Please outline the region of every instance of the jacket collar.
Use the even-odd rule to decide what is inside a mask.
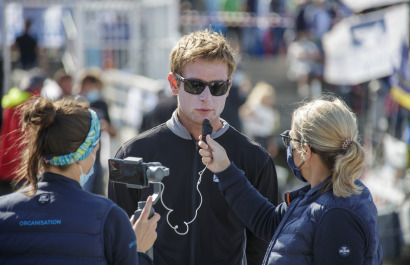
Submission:
[[[331,176],[329,176],[322,182],[318,185],[313,188],[311,188],[310,184],[307,185],[303,187],[293,191],[285,193],[284,198],[287,205],[291,205],[290,204],[294,199],[298,197],[301,192],[306,194],[309,196],[311,196],[319,191],[330,181],[331,181]]]
[[[77,186],[82,189],[81,185],[76,180],[69,178],[65,177],[65,176],[49,172],[44,172],[46,173],[41,174],[38,178],[40,182],[51,182],[55,181],[66,182],[70,184],[70,185],[74,185]]]
[[[183,139],[190,140],[194,139],[194,138],[182,124],[178,119],[177,110],[175,110],[172,115],[171,119],[169,119],[166,123],[167,127],[176,135]],[[222,122],[223,126],[221,129],[216,132],[212,132],[211,137],[213,139],[217,138],[226,132],[229,128],[229,124],[224,120],[220,118],[221,122]]]

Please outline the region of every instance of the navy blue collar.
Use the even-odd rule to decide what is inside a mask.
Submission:
[[[45,172],[38,177],[41,182],[47,182],[60,181],[67,182],[72,184],[77,185],[81,188],[81,186],[78,181],[75,180],[64,176],[59,174],[57,174],[50,172]]]
[[[311,196],[319,191],[332,180],[331,179],[332,176],[330,176],[328,177],[318,185],[313,188],[311,188],[310,184],[306,185],[305,186],[293,191],[285,193],[284,198],[287,205],[289,205],[294,199],[298,197],[301,192],[306,194],[309,196]]]

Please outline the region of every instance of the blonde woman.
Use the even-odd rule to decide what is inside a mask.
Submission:
[[[268,149],[268,143],[271,138],[279,127],[280,121],[280,117],[278,111],[274,109],[274,105],[276,98],[275,88],[267,82],[258,82],[249,94],[245,103],[240,107],[239,111],[240,117],[242,121],[244,133],[261,144],[266,149]]]
[[[263,264],[317,264],[382,264],[382,252],[379,237],[377,218],[377,211],[370,192],[360,180],[364,164],[364,151],[358,140],[358,133],[355,115],[340,99],[323,97],[304,104],[293,112],[291,129],[281,134],[284,143],[287,148],[287,162],[297,178],[308,183],[304,188],[285,194],[285,201],[276,207],[271,204],[249,185],[242,171],[231,163],[224,150],[218,143],[207,137],[207,144],[200,141],[202,161],[215,174],[219,181],[219,188],[229,204],[252,232],[264,239],[270,241]]]

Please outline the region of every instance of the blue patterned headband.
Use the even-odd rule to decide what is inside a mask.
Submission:
[[[78,149],[74,152],[69,154],[58,156],[54,156],[44,157],[45,163],[57,166],[62,165],[66,165],[71,164],[75,162],[81,161],[88,157],[94,149],[98,142],[100,137],[100,124],[97,115],[93,110],[89,109],[91,116],[91,124],[90,129],[87,136],[85,140]]]

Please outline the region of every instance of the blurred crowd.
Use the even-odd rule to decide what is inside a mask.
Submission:
[[[17,69],[13,72],[16,86],[10,89],[7,94],[3,96],[1,103],[2,103],[3,112],[1,128],[0,163],[0,169],[1,193],[3,194],[11,192],[11,183],[15,172],[19,162],[18,157],[19,152],[18,147],[19,140],[24,133],[19,122],[21,115],[18,108],[31,99],[39,96],[48,98],[53,100],[57,100],[66,97],[78,97],[80,101],[89,101],[91,109],[95,110],[100,121],[102,133],[105,133],[111,137],[115,137],[116,130],[111,123],[108,106],[102,96],[102,91],[104,84],[100,69],[91,68],[83,71],[76,84],[74,81],[74,77],[62,68],[57,70],[51,78],[39,67],[35,67],[25,71],[26,70]],[[106,195],[106,182],[100,158],[100,150],[97,153],[94,173],[84,187],[84,189],[97,194]]]
[[[332,92],[340,95],[357,114],[364,144],[375,149],[374,163],[393,165],[392,181],[403,189],[404,197],[397,199],[404,201],[410,195],[410,187],[405,186],[405,179],[409,178],[407,170],[410,166],[410,158],[399,165],[393,161],[388,160],[389,150],[383,149],[385,144],[384,135],[392,135],[392,146],[398,142],[403,143],[398,149],[404,149],[406,157],[410,157],[410,111],[401,106],[390,97],[390,87],[388,78],[382,78],[374,82],[369,82],[348,86],[336,86],[327,84],[323,77],[324,67],[324,54],[322,38],[338,21],[353,14],[350,10],[339,1],[323,0],[193,0],[181,0],[180,21],[180,30],[183,34],[206,25],[222,32],[240,52],[242,57],[286,57],[286,78],[296,84],[297,90],[295,101],[318,96],[325,92]],[[113,155],[100,153],[110,149],[103,146],[110,146],[110,141],[116,137],[121,129],[112,121],[109,94],[107,90],[113,84],[106,84],[104,66],[87,68],[77,73],[69,72],[62,64],[56,69],[45,67],[42,63],[43,52],[36,39],[30,36],[30,21],[26,20],[24,34],[16,37],[11,49],[19,54],[18,59],[13,63],[12,86],[0,101],[2,105],[0,147],[0,195],[11,192],[10,184],[18,159],[15,145],[22,133],[19,123],[18,106],[34,97],[41,96],[53,99],[59,99],[63,97],[79,97],[88,101],[99,117],[103,134],[101,148],[97,155],[94,173],[85,186],[88,191],[106,196],[107,170],[100,156],[108,157]],[[279,149],[282,117],[277,105],[280,100],[277,96],[278,87],[266,80],[255,80],[239,66],[237,72],[234,74],[232,88],[221,117],[235,128],[262,145],[274,159],[278,156]],[[177,106],[176,97],[165,91],[169,88],[165,88],[154,95],[153,106],[150,110],[141,113],[142,119],[134,128],[137,133],[142,132],[166,121]],[[374,132],[368,135],[368,124]]]
[[[286,57],[286,78],[296,84],[297,90],[295,101],[317,96],[329,91],[340,95],[358,115],[362,133],[368,121],[370,82],[349,86],[335,86],[326,83],[323,77],[324,65],[324,54],[322,38],[337,22],[353,13],[341,1],[323,0],[300,0],[294,1],[272,0],[191,0],[180,2],[180,30],[182,34],[207,25],[221,31],[240,52],[242,57]],[[103,130],[107,133],[108,139],[115,137],[118,129],[112,124],[109,112],[111,100],[109,93],[104,92],[113,85],[104,83],[106,65],[85,69],[76,73],[72,72],[61,63],[59,68],[44,67],[43,63],[45,54],[35,37],[31,35],[32,22],[28,18],[24,24],[24,30],[21,35],[16,37],[11,50],[19,56],[14,56],[12,80],[13,88],[2,98],[2,108],[4,113],[1,117],[3,134],[16,127],[6,129],[11,109],[25,101],[35,93],[53,99],[69,96],[80,96],[89,101],[100,117]],[[233,77],[233,86],[225,109],[222,115],[231,125],[257,141],[268,150],[272,157],[276,157],[278,152],[278,136],[281,129],[281,115],[275,103],[277,100],[276,91],[284,88],[278,87],[266,80],[256,80],[241,68],[241,64]],[[377,106],[382,105],[383,111],[380,116],[386,117],[385,123],[395,138],[406,140],[408,144],[409,118],[408,111],[400,106],[389,97],[389,81],[385,78],[378,80],[379,86],[376,93],[379,97]],[[132,124],[137,132],[142,132],[166,120],[177,105],[175,97],[164,87],[147,100],[152,107],[142,111],[140,121]],[[37,87],[33,88],[33,80],[44,80],[35,82]],[[102,174],[98,168],[95,174]],[[104,194],[101,190],[96,192]],[[131,92],[128,98],[132,98]]]

